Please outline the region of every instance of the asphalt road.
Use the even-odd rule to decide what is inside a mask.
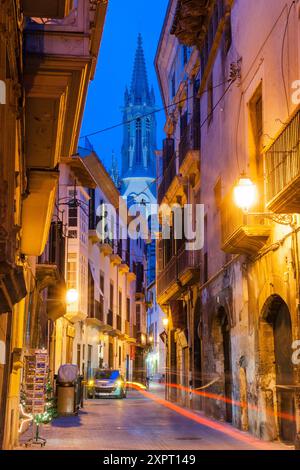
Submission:
[[[40,434],[48,440],[45,449],[52,450],[158,450],[252,450],[261,449],[265,450],[284,449],[280,444],[263,443],[244,433],[238,431],[228,425],[209,420],[203,414],[190,412],[182,408],[170,409],[168,402],[164,402],[162,394],[154,395],[155,391],[146,396],[136,391],[130,391],[126,400],[104,399],[88,400],[79,416],[59,418],[49,425],[43,427]],[[22,437],[21,442],[25,441],[30,435],[30,430]]]

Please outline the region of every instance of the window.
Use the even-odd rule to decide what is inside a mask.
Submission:
[[[122,316],[122,291],[119,291],[119,316]]]
[[[130,321],[130,313],[131,307],[130,298],[127,298],[126,309],[126,318],[129,323]]]
[[[68,223],[69,227],[77,227],[78,225],[78,209],[77,207],[71,208],[73,207],[69,207],[68,210]]]
[[[250,109],[250,115],[252,134],[252,138],[254,153],[252,157],[256,170],[256,178],[259,188],[259,193],[264,195],[264,177],[263,158],[262,154],[263,144],[263,105],[262,90],[262,86],[260,85],[254,94],[250,102],[249,111]],[[259,209],[263,210],[263,201],[261,198],[261,205]]]
[[[141,120],[139,117],[136,121],[136,148],[135,153],[136,151],[136,157],[135,159],[137,164],[139,164],[141,163],[142,155],[142,127]]]
[[[67,285],[68,289],[77,289],[77,254],[75,253],[69,253],[68,255],[67,270]]]
[[[112,282],[110,284],[110,309],[113,313],[114,299],[114,286]]]
[[[136,304],[136,325],[138,333],[140,330],[141,332],[141,306],[140,304]]]
[[[173,99],[175,97],[176,93],[176,77],[175,72],[174,70],[171,80],[171,92],[170,90],[171,95],[171,99]]]
[[[101,290],[100,294],[104,296],[104,274],[101,270],[100,275],[100,292]]]

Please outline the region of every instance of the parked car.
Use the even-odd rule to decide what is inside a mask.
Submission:
[[[113,397],[122,399],[126,397],[127,393],[126,388],[126,383],[124,379],[118,370],[107,370],[97,369],[94,373],[94,377],[88,381],[87,390],[87,394],[88,398],[98,398]]]

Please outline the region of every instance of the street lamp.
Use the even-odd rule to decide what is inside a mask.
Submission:
[[[78,301],[79,295],[77,290],[75,289],[69,289],[66,294],[67,305],[68,304],[76,303]]]
[[[244,214],[251,216],[261,217],[272,220],[272,221],[282,225],[293,225],[293,215],[289,214],[275,214],[271,212],[267,213],[263,212],[250,212],[250,209],[254,206],[258,199],[258,192],[256,186],[251,179],[244,174],[242,174],[237,185],[234,188],[234,200],[237,207],[243,210]]]
[[[237,207],[241,208],[244,212],[248,213],[251,207],[253,207],[257,199],[257,189],[255,185],[251,180],[244,175],[242,175],[238,183],[234,189],[234,199]]]
[[[169,319],[165,317],[166,318],[163,318],[162,322],[164,327],[167,328],[169,324]]]

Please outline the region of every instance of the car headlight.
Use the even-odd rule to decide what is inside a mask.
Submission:
[[[118,379],[115,383],[116,386],[120,387],[125,383],[123,381],[119,379],[119,381]]]
[[[92,387],[93,385],[94,387],[94,382],[95,384],[94,380],[89,380],[88,382],[88,386]]]

